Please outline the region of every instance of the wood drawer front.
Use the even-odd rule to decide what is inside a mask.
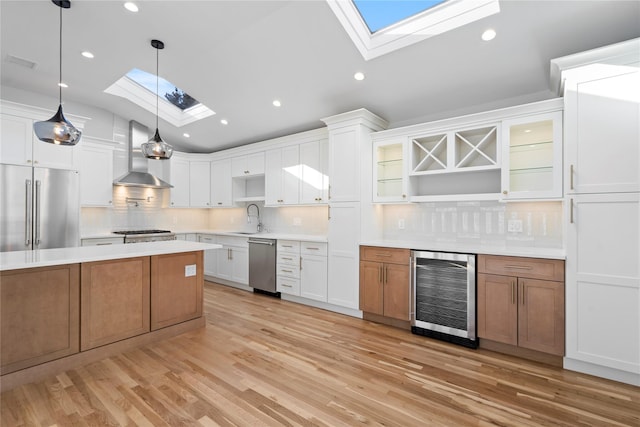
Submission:
[[[379,262],[408,265],[410,256],[410,249],[402,249],[368,246],[360,246],[360,260]]]
[[[561,260],[502,256],[478,255],[478,272],[482,273],[520,277],[564,282],[565,278],[564,260]]]
[[[298,241],[282,240],[277,240],[277,251],[280,252],[299,253],[300,251],[300,242]]]
[[[327,256],[327,243],[319,242],[301,242],[301,246],[300,250],[301,254]]]

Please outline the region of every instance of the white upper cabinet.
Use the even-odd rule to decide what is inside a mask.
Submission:
[[[211,195],[210,199],[212,207],[229,207],[233,206],[232,197],[232,193],[231,158],[222,160],[211,162]]]
[[[235,157],[232,160],[232,176],[233,178],[261,175],[265,173],[265,152],[259,152],[246,155]]]
[[[469,200],[499,199],[501,179],[500,123],[490,123],[466,127],[462,124],[452,129],[427,132],[423,134],[414,134],[409,136],[410,170],[412,194],[410,201]]]
[[[113,163],[114,155],[114,151],[113,147],[103,144],[98,144],[90,143],[85,140],[80,147],[80,202],[82,206],[108,207],[112,206],[114,171]]]
[[[562,111],[554,112],[506,120],[502,122],[502,198],[507,199],[562,198]]]
[[[356,128],[339,128],[334,130],[330,131],[329,146],[329,171],[330,183],[328,195],[330,202],[339,202],[360,201],[360,156],[361,144],[360,131]]]
[[[78,170],[79,146],[65,146],[46,143],[38,140],[33,131],[34,120],[23,117],[1,114],[0,132],[0,163],[74,170]]]
[[[265,181],[265,205],[270,206],[295,205],[299,203],[299,191],[300,179],[299,146],[294,145],[267,151],[265,161],[266,166]]]
[[[377,203],[391,202],[395,203],[408,201],[408,171],[406,165],[406,138],[402,137],[390,140],[374,140],[373,145],[373,155],[374,159],[373,170],[373,201]]]
[[[640,71],[627,67],[618,67],[618,74],[596,78],[572,84],[568,82],[565,97],[568,112],[565,118],[567,130],[566,155],[567,178],[565,185],[567,194],[630,192],[640,191],[640,133],[638,117],[640,116]]]
[[[300,195],[300,204],[326,204],[328,197],[328,187],[329,183],[328,172],[328,139],[309,142],[300,144],[299,149]]]
[[[192,207],[210,207],[211,203],[210,199],[211,193],[210,161],[191,161],[189,165],[189,205]]]
[[[170,189],[171,197],[170,207],[190,207],[190,163],[188,159],[178,157],[175,153],[170,160],[170,182],[174,187]]]

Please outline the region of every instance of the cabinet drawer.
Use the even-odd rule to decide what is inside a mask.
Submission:
[[[301,242],[301,246],[300,250],[301,254],[327,256],[327,243],[319,242]]]
[[[248,248],[248,238],[222,235],[217,235],[217,243],[222,245],[229,246],[243,247]]]
[[[289,266],[298,266],[299,264],[299,255],[295,254],[287,253],[279,253],[277,256],[277,263],[278,265]]]
[[[300,242],[298,241],[284,240],[278,240],[277,243],[277,248],[278,252],[285,252],[294,253],[298,254],[300,251]]]
[[[198,233],[197,238],[199,242],[210,243],[212,244],[217,243],[217,236],[213,235],[203,234],[199,234]]]
[[[565,281],[565,275],[564,260],[559,260],[502,256],[478,255],[478,272],[499,275],[514,276],[528,278],[557,281]]]
[[[294,295],[300,295],[300,283],[299,279],[290,278],[278,276],[277,279],[277,291],[282,293]]]
[[[124,244],[124,237],[114,237],[112,238],[90,238],[81,240],[81,246],[97,246],[117,244]]]
[[[276,275],[278,276],[282,276],[294,278],[299,278],[300,276],[300,270],[298,265],[278,265],[276,271]]]
[[[360,256],[361,260],[409,265],[410,249],[402,249],[368,246],[360,246]]]

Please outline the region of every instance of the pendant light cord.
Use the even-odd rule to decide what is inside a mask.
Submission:
[[[59,42],[60,49],[59,50],[59,104],[61,105],[62,83],[62,11],[63,7],[60,7],[60,17]]]
[[[159,70],[159,48],[156,47],[156,100],[156,131],[158,128],[158,122],[159,106],[158,108],[159,102],[159,74],[158,76]]]

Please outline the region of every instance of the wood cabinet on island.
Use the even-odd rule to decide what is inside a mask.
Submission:
[[[202,291],[204,282],[203,250],[220,249],[220,245],[183,241],[166,241],[121,245],[81,247],[9,252],[0,253],[0,345],[0,387],[2,391],[147,343],[179,334],[205,325],[202,306]]]

